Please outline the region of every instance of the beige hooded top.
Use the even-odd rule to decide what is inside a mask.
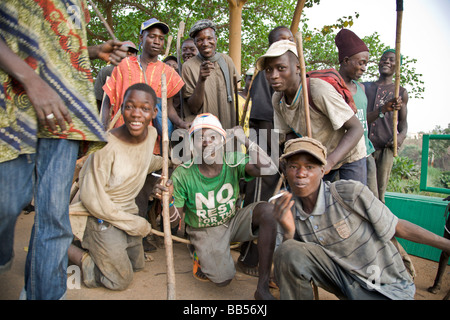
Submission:
[[[120,140],[112,134],[108,133],[108,144],[102,149],[89,156],[79,175],[79,191],[69,208],[72,227],[74,235],[82,241],[88,214],[105,221],[133,236],[145,236],[150,233],[151,227],[147,220],[138,215],[138,208],[135,202],[136,197],[144,185],[147,174],[162,168],[162,157],[153,154],[157,133],[155,127],[149,127],[149,131],[145,140],[138,144],[130,144]]]

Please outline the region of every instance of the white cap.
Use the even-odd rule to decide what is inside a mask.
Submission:
[[[189,130],[189,134],[191,137],[193,133],[198,130],[205,128],[211,129],[216,131],[226,138],[226,132],[223,128],[221,124],[221,123],[217,117],[210,113],[204,113],[196,116]]]
[[[297,50],[295,42],[293,42],[289,40],[279,40],[281,41],[274,42],[269,48],[265,54],[258,59],[256,63],[256,68],[257,66],[258,70],[263,70],[264,68],[265,59],[268,58],[274,57],[278,57],[289,51],[293,52],[298,58],[298,55]]]

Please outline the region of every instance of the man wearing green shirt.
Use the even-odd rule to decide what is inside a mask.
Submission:
[[[220,122],[213,114],[199,114],[195,119],[189,132],[191,139],[191,148],[193,152],[193,159],[175,169],[172,177],[174,188],[174,205],[181,216],[185,215],[186,229],[191,242],[195,249],[194,260],[194,277],[200,280],[212,282],[220,286],[229,284],[235,274],[234,262],[230,252],[230,243],[248,241],[258,238],[259,262],[259,277],[255,299],[274,299],[269,290],[269,278],[275,239],[276,225],[272,215],[272,205],[266,202],[256,202],[244,208],[238,208],[236,204],[239,196],[239,179],[251,180],[255,176],[260,176],[262,170],[269,159],[267,155],[261,157],[260,149],[254,143],[250,144],[241,127],[236,127],[228,131],[249,149],[249,156],[238,152],[224,152],[224,143],[227,135]]]

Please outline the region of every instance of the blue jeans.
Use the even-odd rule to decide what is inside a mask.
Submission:
[[[157,98],[157,106],[158,112],[156,117],[153,121],[153,126],[157,129],[158,135],[162,137],[162,103],[160,98]],[[169,118],[168,121],[168,136],[170,141],[170,138],[174,129],[174,127]]]
[[[366,158],[362,158],[364,159],[357,160],[353,162],[342,165],[339,169],[335,170],[331,170],[328,174],[324,176],[323,181],[334,181],[336,175],[339,171],[339,180],[353,180],[358,181],[367,186],[367,171]]]
[[[59,299],[65,296],[66,290],[68,257],[67,250],[73,238],[68,212],[70,191],[80,142],[61,139],[39,139],[36,154],[22,155],[15,159],[0,164],[0,272],[5,271],[9,268],[14,255],[13,250],[14,230],[17,219],[24,207],[29,204],[34,196],[35,219],[31,234],[25,268],[25,289],[28,299]]]

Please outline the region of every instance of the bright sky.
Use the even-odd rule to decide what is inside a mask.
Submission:
[[[408,132],[430,131],[438,125],[445,129],[450,122],[450,103],[447,97],[450,89],[446,76],[450,74],[450,63],[448,59],[450,52],[450,38],[448,34],[450,27],[450,20],[448,16],[450,12],[450,0],[404,0],[404,7],[402,23],[401,48],[402,54],[418,60],[415,65],[417,73],[423,74],[422,79],[425,83],[424,99],[410,99],[408,105]],[[321,0],[319,5],[304,9],[304,15],[309,19],[308,26],[319,28],[326,24],[333,24],[339,17],[353,15],[356,11],[361,15],[354,21],[354,25],[349,28],[361,38],[373,34],[376,30],[380,35],[380,41],[395,49],[396,17],[396,0],[380,0],[376,1],[358,0]]]

